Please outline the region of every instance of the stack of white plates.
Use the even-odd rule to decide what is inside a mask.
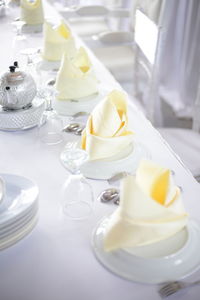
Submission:
[[[0,174],[0,176],[3,180],[4,184],[4,194],[2,200],[0,204],[0,250],[1,250],[12,245],[23,238],[25,236],[33,229],[37,221],[38,217],[38,188],[36,184],[29,179],[21,176],[10,174]]]

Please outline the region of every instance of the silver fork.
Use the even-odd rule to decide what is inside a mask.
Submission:
[[[194,286],[200,284],[200,280],[193,282],[183,282],[179,281],[169,282],[164,285],[158,292],[161,297],[164,298],[165,298],[173,294],[174,294],[182,289],[186,289],[185,288]]]

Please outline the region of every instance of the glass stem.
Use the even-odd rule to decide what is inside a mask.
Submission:
[[[52,100],[50,98],[46,98],[46,110],[48,111],[52,111],[53,109],[52,104]]]

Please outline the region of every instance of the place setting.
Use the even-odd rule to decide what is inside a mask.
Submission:
[[[123,278],[135,282],[164,285],[159,294],[164,297],[167,293],[173,293],[174,289],[173,282],[182,280],[191,275],[200,268],[200,259],[197,254],[200,248],[200,227],[199,223],[191,218],[184,209],[182,198],[182,193],[179,188],[175,185],[173,177],[169,169],[162,167],[149,160],[141,160],[135,175],[128,174],[122,179],[120,187],[120,200],[119,205],[112,214],[104,217],[95,228],[92,237],[92,246],[94,254],[97,259],[106,269]],[[166,287],[165,284],[170,282],[172,284]]]
[[[83,157],[87,157],[80,166],[81,172],[86,178],[95,179],[107,180],[118,174],[123,172],[130,173],[135,171],[141,158],[150,158],[150,152],[143,144],[138,142],[133,132],[128,129],[127,104],[126,95],[122,92],[117,90],[113,90],[96,106],[89,116],[86,125],[85,129],[81,130],[81,138],[73,143],[67,144],[61,153],[60,158],[62,163],[66,169],[71,169],[71,156],[75,153],[86,153]]]
[[[44,12],[42,0],[20,0],[20,18],[17,19],[17,21],[23,21],[24,23],[22,27],[22,32],[30,34],[33,33],[38,33],[42,32],[43,28],[44,18]]]

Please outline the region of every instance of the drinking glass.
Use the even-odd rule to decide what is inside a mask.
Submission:
[[[38,136],[40,140],[41,141],[48,145],[55,145],[61,143],[63,140],[63,130],[62,132],[63,126],[63,122],[62,120],[52,106],[52,98],[55,97],[55,93],[53,89],[47,87],[40,96],[44,98],[46,102],[46,108],[40,120],[38,127]]]
[[[71,146],[65,148],[61,155],[61,161],[66,168],[72,173],[68,178],[65,183],[63,187],[62,205],[63,213],[68,217],[75,220],[82,220],[86,219],[91,216],[94,207],[94,197],[92,187],[86,179],[81,173],[81,165],[88,160],[88,156],[87,152],[83,150],[76,147]]]
[[[22,32],[22,28],[25,23],[26,22],[20,21],[14,21],[16,22],[12,22],[12,24],[15,28],[16,30],[16,34],[13,40],[12,45],[12,57],[13,61],[18,61],[20,65],[23,65],[25,62],[25,58],[24,60],[21,54],[21,51],[27,48],[28,42],[26,37]]]
[[[26,58],[26,64],[25,71],[31,74],[37,84],[37,86],[39,85],[40,81],[39,75],[36,67],[39,59],[40,58],[38,50],[38,48],[26,48],[21,51],[21,55],[24,55]]]

